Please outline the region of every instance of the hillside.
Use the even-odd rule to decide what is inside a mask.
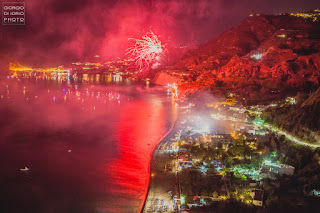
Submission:
[[[271,101],[282,98],[288,95],[294,95],[299,91],[315,91],[319,86],[320,76],[319,72],[320,62],[320,24],[294,16],[286,15],[273,16],[259,15],[248,16],[236,26],[213,38],[209,42],[185,57],[169,69],[166,70],[156,76],[155,81],[157,83],[165,84],[163,73],[175,77],[177,81],[182,82],[181,88],[187,88],[187,90],[210,89],[214,92],[220,93],[231,92],[237,93],[246,98],[246,104],[252,104]],[[156,81],[161,78],[161,82]]]
[[[305,100],[297,103],[297,105],[287,105],[279,107],[271,107],[267,109],[264,115],[267,121],[273,123],[283,129],[292,133],[297,136],[306,140],[320,142],[320,132],[319,128],[320,124],[320,88],[313,93]]]
[[[237,56],[244,56],[254,50],[265,50],[273,46],[279,46],[284,48],[289,44],[284,44],[289,40],[291,40],[290,48],[303,54],[304,50],[312,52],[317,51],[316,46],[312,46],[314,42],[308,43],[310,39],[319,38],[320,29],[318,23],[308,22],[301,18],[286,15],[276,16],[254,15],[246,18],[234,27],[226,31],[220,35],[213,38],[200,48],[196,50],[173,66],[174,69],[179,69],[183,70],[188,69],[195,71],[215,70],[227,64],[232,57]],[[281,40],[276,37],[281,34],[285,34],[287,36]],[[309,39],[299,40],[295,40],[295,38],[309,38]]]
[[[248,17],[236,26],[226,31],[220,35],[211,39],[208,43],[204,45],[196,51],[192,52],[190,56],[179,61],[174,67],[174,69],[191,69],[197,72],[201,72],[205,70],[212,70],[217,69],[221,67],[227,63],[233,56],[242,56],[255,49],[264,41],[270,36],[272,35],[275,29],[266,18],[261,16],[257,18]]]

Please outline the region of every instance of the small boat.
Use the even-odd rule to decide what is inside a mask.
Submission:
[[[25,166],[25,167],[20,169],[20,171],[25,172],[29,171],[29,168]]]

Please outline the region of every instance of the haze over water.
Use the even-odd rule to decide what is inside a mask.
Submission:
[[[116,82],[108,76],[99,75],[91,77],[84,81],[79,76],[78,80],[70,81],[58,78],[35,77],[1,78],[0,85],[0,197],[1,212],[69,212],[138,212],[143,202],[148,185],[149,175],[149,163],[152,151],[160,140],[171,127],[176,118],[177,112],[176,106],[172,99],[163,88],[150,88],[129,80],[121,79]],[[30,170],[26,172],[19,171],[26,166]]]

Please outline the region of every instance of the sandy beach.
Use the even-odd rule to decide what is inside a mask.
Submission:
[[[165,208],[167,212],[174,212],[173,207],[173,196],[177,195],[176,182],[176,175],[175,168],[171,169],[173,170],[165,173],[164,168],[165,166],[175,161],[170,155],[165,153],[161,148],[167,143],[171,143],[170,138],[173,138],[175,133],[179,131],[181,116],[179,112],[176,120],[168,132],[160,141],[153,151],[150,162],[150,176],[148,188],[146,195],[146,198],[144,202],[140,212],[153,212],[157,210],[156,208]]]

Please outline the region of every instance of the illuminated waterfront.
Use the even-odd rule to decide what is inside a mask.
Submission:
[[[147,86],[128,79],[121,79],[108,75],[83,75],[70,79],[57,76],[10,76],[2,79],[0,85],[0,111],[2,119],[0,127],[1,135],[0,167],[2,172],[0,176],[1,184],[1,204],[7,212],[17,211],[26,212],[138,212],[141,207],[147,189],[149,176],[148,170],[150,157],[152,151],[158,142],[169,129],[176,117],[176,107],[170,96],[160,88]]]

